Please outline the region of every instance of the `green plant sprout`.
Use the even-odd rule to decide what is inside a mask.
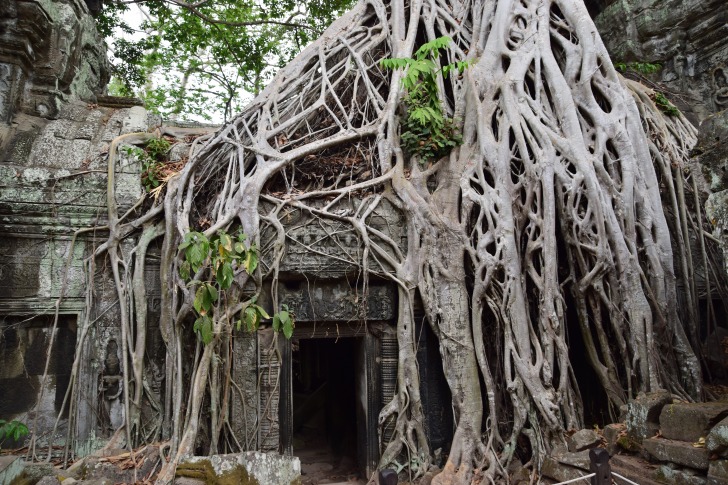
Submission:
[[[445,156],[454,148],[462,144],[462,136],[457,130],[453,119],[443,113],[437,82],[437,77],[440,72],[446,78],[456,69],[460,74],[469,66],[468,61],[459,61],[439,68],[436,60],[440,54],[440,49],[446,48],[451,42],[450,37],[439,37],[421,46],[415,53],[413,58],[400,58],[382,59],[379,64],[386,69],[407,69],[401,81],[406,94],[403,100],[407,108],[407,113],[402,123],[401,141],[406,151],[411,155],[417,156],[422,163]]]
[[[657,107],[667,115],[674,117],[679,116],[680,112],[678,108],[670,102],[664,94],[659,91],[654,91],[654,100]]]
[[[30,433],[28,427],[22,422],[15,420],[8,422],[5,420],[0,419],[0,446],[7,440],[17,441],[21,438],[26,436]]]
[[[131,146],[126,146],[121,149],[126,155],[140,161],[142,166],[142,171],[141,175],[142,183],[146,191],[150,192],[161,184],[160,170],[166,162],[171,145],[169,141],[161,137],[149,140],[143,149],[139,147]]]
[[[614,65],[615,69],[623,73],[630,71],[638,73],[643,75],[647,75],[652,74],[658,72],[662,69],[662,65],[658,63],[638,62],[615,62]]]

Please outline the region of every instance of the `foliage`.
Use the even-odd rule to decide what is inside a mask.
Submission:
[[[387,69],[408,69],[400,82],[406,91],[404,102],[407,107],[407,114],[402,123],[401,141],[406,151],[411,155],[417,156],[422,163],[445,156],[454,148],[462,144],[462,138],[455,126],[453,119],[443,113],[437,82],[439,73],[447,78],[456,69],[460,74],[469,64],[465,60],[439,67],[436,61],[439,57],[441,49],[446,48],[451,42],[450,37],[440,37],[422,45],[415,53],[413,58],[394,58],[381,60],[380,64]]]
[[[16,441],[23,437],[28,435],[29,433],[28,427],[22,422],[15,420],[8,422],[4,420],[0,419],[0,444],[9,439]]]
[[[660,110],[669,116],[675,117],[679,116],[680,112],[677,107],[672,104],[667,98],[664,94],[659,91],[654,91],[654,99],[655,103]]]
[[[146,191],[150,192],[161,184],[160,173],[160,169],[165,164],[171,145],[169,141],[161,137],[159,138],[153,138],[146,144],[144,149],[137,147],[127,146],[122,149],[127,155],[141,162],[142,166],[142,170],[141,179]]]
[[[351,4],[353,0],[320,0],[312,2],[264,0],[260,2],[241,2],[237,0],[221,0],[197,2],[187,2],[180,0],[138,0],[132,8],[126,0],[108,0],[97,20],[97,28],[113,47],[113,68],[117,82],[125,87],[120,92],[124,95],[135,95],[144,99],[148,109],[167,117],[183,114],[210,120],[215,112],[226,119],[242,108],[245,93],[256,93],[267,84],[275,70],[286,63],[304,46],[314,39],[343,11]],[[135,41],[130,37],[135,31],[124,19],[124,14],[137,5],[144,10],[145,20],[139,26],[145,37]]]
[[[193,329],[206,345],[213,341],[214,315],[216,305],[227,290],[231,288],[237,271],[243,270],[252,275],[258,266],[258,250],[255,244],[245,247],[246,235],[240,230],[234,237],[221,230],[210,240],[202,233],[193,231],[186,234],[183,241],[179,246],[179,250],[183,252],[184,260],[180,266],[180,276],[190,287],[196,287],[193,307],[198,317],[195,322]],[[244,304],[235,325],[238,331],[244,326],[247,331],[255,331],[262,320],[271,318],[264,308],[256,304],[255,296]],[[294,326],[293,316],[286,305],[282,305],[283,310],[273,316],[273,327],[276,332],[282,330],[287,339],[291,337]],[[199,280],[205,273],[209,278],[204,281]]]
[[[623,73],[630,71],[645,75],[653,74],[660,71],[662,69],[662,65],[658,63],[638,62],[615,62],[614,65],[615,69]]]

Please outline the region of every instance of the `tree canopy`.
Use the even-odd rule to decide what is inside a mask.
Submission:
[[[110,0],[97,18],[98,29],[110,43],[114,77],[110,89],[113,94],[138,96],[145,100],[147,108],[168,118],[191,116],[204,119],[228,119],[267,84],[278,69],[288,62],[351,4],[353,0],[321,0],[305,2],[299,0],[244,2],[237,0],[199,0],[195,1],[173,0]],[[142,19],[138,26],[129,21],[129,13],[135,10]]]

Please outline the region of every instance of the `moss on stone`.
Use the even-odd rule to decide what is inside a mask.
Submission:
[[[635,440],[627,435],[622,435],[617,440],[617,444],[623,449],[630,452],[637,452],[640,448],[640,444]]]
[[[179,464],[176,471],[176,477],[180,477],[191,478],[201,480],[210,485],[260,485],[258,481],[254,478],[249,476],[248,472],[242,465],[238,465],[220,475],[216,474],[214,468],[209,460],[202,460],[197,462],[191,463],[190,462]]]

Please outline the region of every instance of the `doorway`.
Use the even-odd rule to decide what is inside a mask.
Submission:
[[[360,464],[364,448],[366,416],[364,402],[366,398],[366,386],[361,386],[366,379],[363,338],[357,337],[342,338],[302,338],[292,343],[292,441],[293,453],[301,459],[303,483],[315,483],[324,478],[339,481],[350,481],[363,477]]]

